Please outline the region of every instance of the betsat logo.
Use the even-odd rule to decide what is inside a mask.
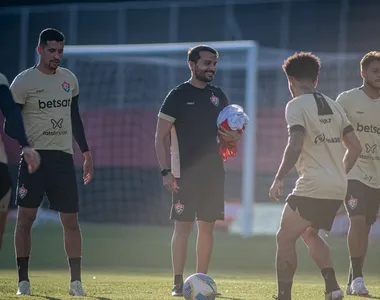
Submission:
[[[58,100],[54,99],[55,100],[47,101],[38,100],[39,109],[52,108],[70,107],[71,103],[71,99]]]
[[[373,133],[378,134],[380,135],[380,126],[376,126],[371,124],[370,125],[362,124],[361,125],[358,121],[357,125],[357,129],[356,127],[357,132]]]

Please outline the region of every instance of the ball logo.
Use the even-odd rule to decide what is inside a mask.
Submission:
[[[67,92],[71,91],[70,90],[70,84],[65,81],[65,82],[62,83],[62,88]]]
[[[178,201],[174,206],[175,212],[179,215],[181,215],[182,214],[184,210],[184,206],[180,201],[179,199]]]
[[[210,100],[213,105],[218,106],[219,104],[219,98],[217,97],[213,94],[212,95],[210,98]]]

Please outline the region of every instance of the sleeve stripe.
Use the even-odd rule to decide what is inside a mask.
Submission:
[[[354,127],[353,129],[352,125],[348,125],[348,126],[344,128],[343,132],[343,136],[346,135],[346,134],[351,132],[354,131]]]
[[[301,125],[294,125],[289,128],[289,133],[297,131],[301,132],[305,132],[305,127]]]
[[[166,120],[170,122],[174,122],[176,119],[173,117],[168,115],[161,112],[159,112],[158,117]]]

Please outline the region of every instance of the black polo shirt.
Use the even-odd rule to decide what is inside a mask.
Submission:
[[[174,127],[171,134],[171,140],[172,154],[178,156],[179,168],[181,173],[190,167],[196,165],[204,160],[204,159],[214,155],[219,156],[218,152],[217,135],[217,119],[220,112],[224,107],[228,105],[228,101],[225,95],[221,89],[212,85],[208,85],[204,88],[199,88],[195,87],[188,82],[184,82],[169,92],[160,109],[159,117],[174,122]],[[172,169],[178,167],[173,165],[173,156],[172,159]]]

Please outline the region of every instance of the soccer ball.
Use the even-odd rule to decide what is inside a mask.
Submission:
[[[213,279],[209,276],[205,274],[201,273],[196,273],[191,275],[184,281],[183,292],[184,298],[187,300],[214,300],[217,294],[217,288],[216,284]]]

